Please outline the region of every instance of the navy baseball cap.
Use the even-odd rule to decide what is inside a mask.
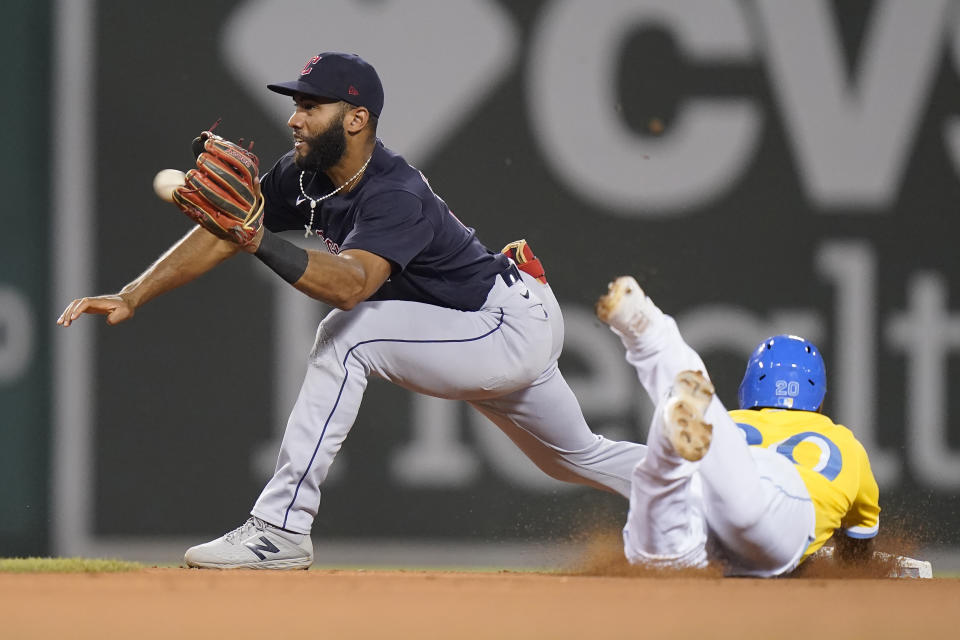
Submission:
[[[383,106],[384,98],[382,85],[376,72],[372,66],[357,55],[335,52],[325,52],[311,58],[300,72],[299,79],[289,82],[268,84],[267,88],[279,94],[291,96],[296,93],[345,101],[353,105],[367,108],[374,116],[379,117]]]

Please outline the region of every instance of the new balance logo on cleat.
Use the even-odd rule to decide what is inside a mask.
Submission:
[[[265,560],[266,556],[261,551],[272,553],[279,553],[280,549],[264,536],[260,536],[259,539],[263,544],[258,544],[252,539],[245,542],[244,545],[248,548],[261,560]]]
[[[187,566],[216,569],[307,569],[313,562],[313,548],[309,534],[295,534],[282,531],[255,517],[250,517],[243,525],[212,541],[189,548],[184,557]],[[254,554],[255,558],[250,557],[250,553]]]

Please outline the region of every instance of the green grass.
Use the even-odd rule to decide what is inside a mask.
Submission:
[[[113,559],[61,558],[0,558],[0,573],[95,573],[136,571],[144,568],[143,564]]]

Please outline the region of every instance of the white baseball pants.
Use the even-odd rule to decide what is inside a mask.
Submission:
[[[699,462],[687,462],[673,451],[664,433],[663,406],[676,374],[684,370],[707,371],[701,359],[683,340],[672,317],[655,312],[646,330],[638,336],[620,334],[628,360],[635,368],[641,383],[658,405],[648,433],[648,452],[633,470],[629,513],[623,532],[625,555],[635,565],[704,567],[710,558],[723,563],[727,574],[765,577],[783,574],[795,568],[814,536],[815,512],[807,490],[791,461],[773,451],[747,446],[745,438],[716,396],[707,409],[705,420],[713,425],[713,438],[707,454]]]
[[[510,286],[498,276],[482,309],[470,313],[409,301],[364,302],[349,311],[334,310],[321,322],[301,391],[290,416],[281,445],[276,470],[254,506],[252,514],[272,524],[297,533],[309,533],[321,499],[320,486],[356,417],[369,375],[380,377],[413,391],[442,398],[466,400],[494,422],[546,473],[559,479],[603,488],[629,496],[630,474],[647,449],[641,444],[611,441],[590,431],[574,396],[556,366],[563,339],[563,322],[558,304],[550,289],[523,273],[523,280]]]

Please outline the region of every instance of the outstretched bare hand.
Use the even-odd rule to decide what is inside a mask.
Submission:
[[[115,325],[131,318],[134,314],[134,306],[122,295],[105,295],[95,297],[83,298],[72,301],[58,319],[57,324],[66,327],[83,314],[93,314],[106,315],[106,321],[108,325]]]

